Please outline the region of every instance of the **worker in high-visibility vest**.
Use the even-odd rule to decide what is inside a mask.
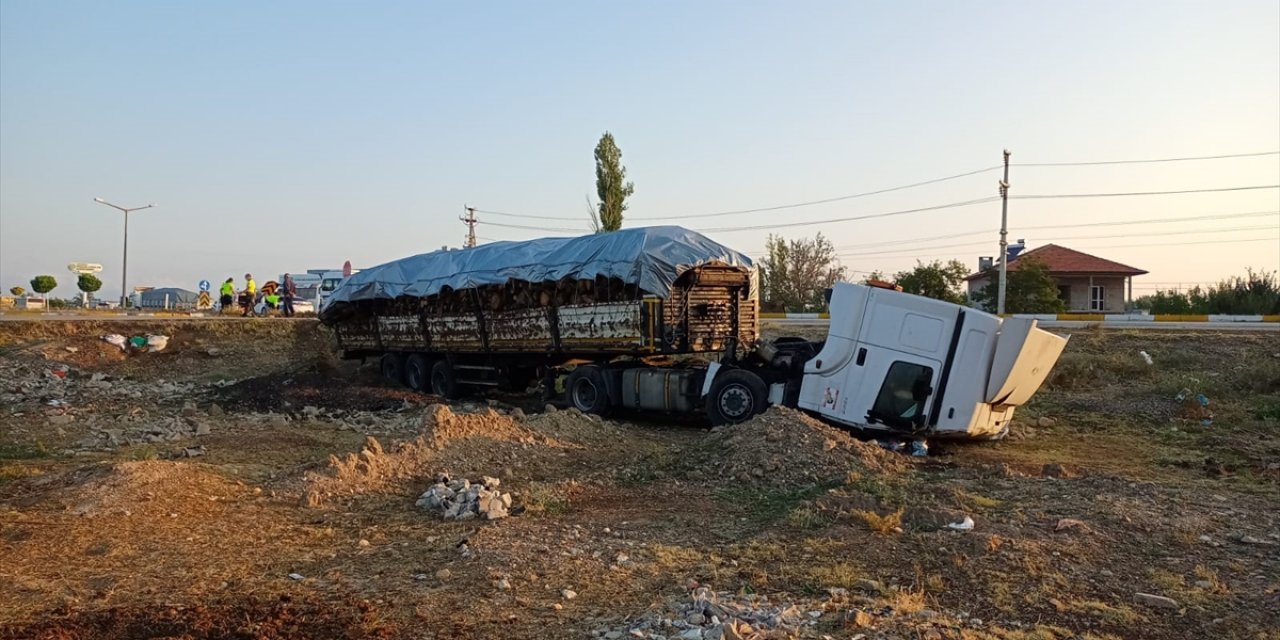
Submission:
[[[221,308],[224,312],[232,307],[234,300],[235,289],[232,277],[228,277],[224,283],[220,287],[220,304]]]
[[[251,274],[247,273],[244,275],[246,283],[245,288],[242,294],[242,298],[241,302],[243,309],[242,316],[248,316],[252,309],[256,301],[257,285]]]

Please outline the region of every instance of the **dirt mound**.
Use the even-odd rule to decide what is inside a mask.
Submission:
[[[68,475],[37,477],[29,483],[33,493],[49,490],[49,497],[63,505],[66,510],[76,515],[93,516],[132,512],[188,512],[244,492],[245,488],[216,473],[205,465],[165,461],[133,461],[85,468]]]
[[[246,601],[186,607],[168,606],[118,607],[92,612],[52,612],[30,626],[0,627],[0,639],[27,638],[46,640],[102,640],[142,638],[181,638],[194,640],[346,638],[400,638],[400,632],[384,620],[373,604],[366,601],[340,604],[330,603],[292,603],[284,599],[277,602]]]
[[[522,412],[501,413],[490,408],[471,413],[456,413],[447,405],[440,404],[428,408],[422,420],[422,436],[384,448],[375,438],[369,438],[361,452],[342,457],[331,456],[329,473],[309,474],[307,478],[306,504],[316,507],[332,498],[382,491],[402,482],[431,477],[441,472],[460,477],[494,475],[532,479],[573,472],[581,467],[572,453],[587,451],[614,438],[621,427],[578,412],[554,412],[526,418]]]
[[[904,469],[910,464],[906,457],[858,440],[845,432],[825,424],[799,411],[776,406],[744,423],[722,429],[707,439],[719,475],[735,477],[742,481],[779,486],[790,486],[844,481],[850,472],[892,472]]]

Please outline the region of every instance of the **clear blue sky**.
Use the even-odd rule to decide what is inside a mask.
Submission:
[[[1219,2],[502,2],[493,4],[404,2],[57,2],[2,0],[0,4],[0,286],[24,284],[38,272],[60,277],[59,295],[74,294],[69,261],[102,262],[105,297],[118,296],[122,215],[92,201],[96,195],[126,206],[159,205],[131,217],[129,284],[194,287],[198,280],[339,266],[347,258],[360,267],[461,242],[463,204],[500,211],[581,218],[578,222],[481,217],[483,221],[586,229],[585,196],[594,194],[592,149],[604,129],[615,133],[636,190],[626,222],[821,199],[935,178],[998,164],[1002,147],[1012,149],[1015,163],[1131,159],[1280,150],[1280,4],[1272,0]],[[1010,202],[1011,236],[1035,245],[1054,241],[1150,270],[1137,286],[1210,281],[1252,268],[1280,269],[1280,216],[1116,227],[1022,230],[1030,226],[1280,210],[1280,190],[1174,196]],[[996,250],[999,204],[990,204],[875,220],[782,229],[788,237],[821,230],[850,255],[844,263],[857,271],[904,269],[917,258],[954,257],[969,263]],[[1164,190],[1280,183],[1280,159],[1273,156],[1218,161],[1072,168],[1013,167],[1013,194]],[[997,173],[987,173],[926,187],[813,207],[680,222],[692,228],[779,224],[923,206],[995,195]],[[767,231],[712,232],[710,236],[749,253],[762,249]],[[481,238],[517,239],[549,234],[481,225]],[[987,229],[989,236],[882,244]],[[977,241],[988,246],[931,248]]]

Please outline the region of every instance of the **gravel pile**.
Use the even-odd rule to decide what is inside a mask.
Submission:
[[[511,495],[497,490],[501,480],[486,476],[477,483],[473,483],[466,479],[452,480],[446,475],[437,475],[436,483],[418,498],[415,506],[440,514],[445,520],[464,520],[476,518],[491,520],[507,517],[512,503]]]
[[[821,612],[807,612],[787,601],[773,601],[768,596],[735,594],[731,592],[717,592],[707,587],[699,587],[690,592],[689,598],[667,611],[652,613],[632,623],[623,629],[596,631],[596,637],[642,638],[676,640],[778,640],[796,638],[801,628],[811,623]]]
[[[886,450],[873,443],[862,442],[843,431],[825,424],[797,410],[776,406],[746,422],[713,430],[708,442],[715,463],[712,472],[744,482],[777,486],[790,486],[844,481],[850,472],[886,473],[902,470],[911,464],[907,457]]]

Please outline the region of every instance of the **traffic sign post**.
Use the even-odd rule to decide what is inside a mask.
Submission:
[[[207,280],[201,280],[198,285],[201,292],[209,292],[211,288],[211,283]]]
[[[197,308],[200,309],[211,309],[212,305],[211,296],[208,290],[201,290],[198,295]],[[201,285],[207,284],[206,282],[202,282]]]

